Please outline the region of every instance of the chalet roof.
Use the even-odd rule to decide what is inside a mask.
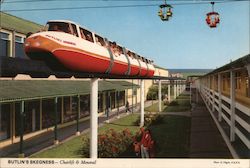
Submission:
[[[0,27],[3,28],[10,30],[15,31],[19,33],[27,34],[29,32],[34,32],[32,33],[39,31],[43,26],[33,22],[17,17],[7,13],[1,12],[0,13]]]
[[[78,81],[56,80],[0,80],[0,103],[12,102],[16,101],[27,100],[32,100],[46,98],[50,98],[66,96],[82,95],[90,93],[90,81]],[[98,91],[107,91],[109,90],[120,91],[131,88],[132,84],[130,82],[118,81],[108,81],[102,80],[104,81],[99,81]],[[139,86],[134,84],[134,86]]]

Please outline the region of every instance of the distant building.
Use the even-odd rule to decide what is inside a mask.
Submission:
[[[183,74],[181,73],[171,73],[171,77],[183,78]]]

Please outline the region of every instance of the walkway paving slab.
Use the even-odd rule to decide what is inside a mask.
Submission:
[[[198,103],[194,104],[191,114],[191,123],[190,144],[190,152],[189,157],[192,158],[225,158],[229,159],[233,157],[232,156],[227,146],[215,124],[201,97],[199,95]]]

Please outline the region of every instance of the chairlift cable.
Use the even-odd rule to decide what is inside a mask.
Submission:
[[[145,7],[150,7],[159,6],[159,4],[139,4],[137,5],[116,5],[98,6],[89,6],[73,7],[69,7],[57,8],[59,7],[53,8],[45,8],[21,9],[11,9],[1,10],[4,12],[15,12],[32,11],[42,11],[59,10],[71,10],[88,9],[97,9],[114,8],[128,8]],[[207,4],[212,2],[204,1],[199,1],[197,2],[192,2],[178,3],[174,3],[168,4],[173,6],[182,5],[194,5]],[[250,0],[226,0],[222,1],[214,1],[217,3],[222,3],[235,2],[246,1],[250,1]],[[41,1],[39,0],[37,1],[32,1],[35,2]],[[8,1],[11,2],[15,2],[13,1]],[[47,0],[42,0],[45,1]],[[54,0],[49,0],[52,1]],[[21,2],[20,0],[19,2]],[[23,0],[22,2],[24,2]]]

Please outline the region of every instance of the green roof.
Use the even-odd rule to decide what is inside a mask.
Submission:
[[[66,81],[60,80],[62,81],[39,80],[0,80],[0,103],[12,102],[16,101],[27,100],[31,100],[45,98],[51,98],[55,97],[68,96],[88,94],[90,93],[90,81]],[[115,90],[119,91],[124,90],[131,87],[121,85],[124,83],[121,81],[99,81],[98,90],[99,91]],[[130,82],[130,86],[132,85]]]
[[[132,83],[127,81],[111,81],[107,80],[107,82],[110,82],[114,84],[122,85],[122,86],[127,88],[125,89],[132,88]],[[135,87],[139,88],[140,86],[134,83],[133,82],[133,87]]]
[[[13,30],[20,33],[27,34],[29,32],[34,32],[32,33],[39,31],[43,26],[33,22],[17,17],[3,12],[0,12],[0,27],[10,30]]]

